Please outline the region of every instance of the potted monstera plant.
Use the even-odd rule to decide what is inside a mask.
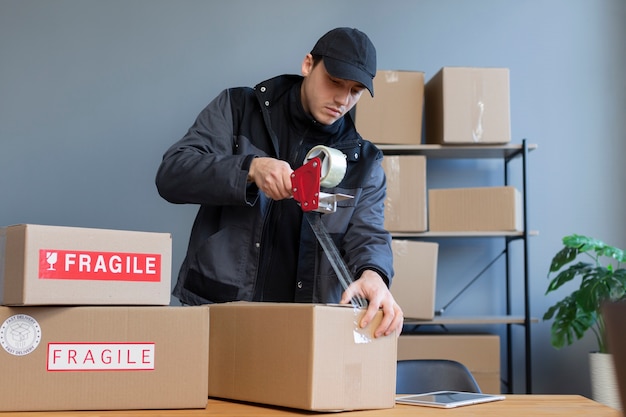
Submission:
[[[551,327],[551,344],[558,349],[571,344],[583,337],[588,331],[592,331],[597,342],[597,351],[590,353],[590,364],[592,388],[594,399],[619,409],[619,395],[616,387],[612,359],[607,350],[604,322],[601,313],[601,304],[606,301],[616,301],[626,299],[626,256],[623,249],[608,245],[595,238],[574,234],[562,239],[564,247],[553,257],[548,273],[549,283],[546,294],[552,293],[568,284],[574,285],[574,279],[580,279],[579,284],[574,290],[548,309],[544,315],[543,320],[553,320]],[[608,383],[609,387],[602,387],[597,384]],[[608,374],[603,374],[601,369],[605,369]]]

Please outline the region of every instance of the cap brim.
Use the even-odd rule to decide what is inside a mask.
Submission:
[[[373,98],[374,94],[373,79],[369,73],[347,62],[324,56],[324,66],[329,74],[334,77],[358,82],[367,88]]]

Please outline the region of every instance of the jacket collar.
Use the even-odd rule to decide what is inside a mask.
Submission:
[[[259,99],[261,107],[269,110],[275,102],[279,102],[286,98],[290,104],[290,114],[292,121],[298,129],[302,128],[315,136],[315,133],[325,136],[335,134],[342,128],[344,121],[344,116],[331,125],[325,125],[316,121],[313,117],[304,110],[301,99],[301,84],[304,77],[297,75],[291,75],[287,74],[278,76],[264,81],[255,86],[255,90]],[[286,93],[290,96],[284,97]]]

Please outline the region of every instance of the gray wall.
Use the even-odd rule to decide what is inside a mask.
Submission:
[[[510,68],[513,143],[525,138],[539,146],[529,160],[530,207],[528,212],[530,228],[541,233],[530,240],[531,314],[538,318],[559,296],[544,297],[547,267],[563,236],[575,232],[593,235],[618,246],[626,246],[625,200],[626,110],[626,53],[622,42],[626,37],[626,3],[622,0],[475,0],[424,0],[418,1],[322,0],[313,2],[236,0],[222,1],[108,0],[0,0],[0,224],[28,223],[172,232],[175,271],[181,263],[196,206],[172,206],[159,198],[152,181],[163,151],[184,133],[203,106],[225,86],[250,85],[277,73],[298,73],[301,60],[324,31],[336,26],[356,26],[367,32],[378,47],[379,69],[424,70],[427,79],[442,66],[490,66]],[[594,347],[591,338],[558,352],[549,345],[549,322],[533,325],[533,392],[590,394],[586,353]],[[450,272],[479,272],[488,257],[499,250],[496,243],[470,243],[453,240],[442,249],[441,271],[455,278],[442,277],[437,302],[439,308],[453,296],[449,286],[461,286],[468,277]],[[449,309],[449,314],[499,314],[502,307],[502,271],[491,271]],[[474,180],[498,185],[502,175],[492,173],[495,162],[466,162]],[[429,170],[459,181],[455,166],[434,164]],[[524,391],[522,374],[517,373],[515,391]],[[524,366],[521,351],[516,351],[516,369]]]

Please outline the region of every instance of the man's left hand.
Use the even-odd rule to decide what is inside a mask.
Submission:
[[[404,319],[402,310],[393,297],[382,277],[376,272],[372,270],[365,270],[359,279],[355,280],[344,292],[340,304],[348,304],[355,297],[361,297],[368,300],[368,307],[359,324],[361,328],[366,327],[372,320],[380,308],[383,312],[383,318],[374,333],[375,337],[385,336],[390,335],[395,329],[397,337],[401,333]]]

